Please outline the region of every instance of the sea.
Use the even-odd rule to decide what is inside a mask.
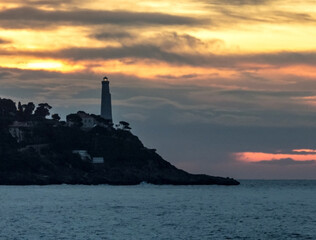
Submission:
[[[0,240],[47,239],[83,240],[106,239],[216,239],[316,239],[316,180],[241,180],[241,186],[178,186],[164,185],[160,186],[143,183],[135,186],[119,186],[99,185],[95,186],[77,185],[20,186],[0,186]]]

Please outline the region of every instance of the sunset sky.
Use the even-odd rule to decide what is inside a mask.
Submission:
[[[99,113],[101,79],[106,75],[111,83],[114,122],[122,120],[130,122],[133,131],[148,147],[155,148],[165,159],[178,167],[194,173],[202,173],[240,178],[316,178],[316,88],[316,5],[314,0],[194,0],[173,1],[117,0],[113,1],[89,0],[11,0],[0,2],[0,97],[23,102],[47,102],[53,106],[52,112],[58,112],[64,118],[67,113],[83,110],[90,113]]]

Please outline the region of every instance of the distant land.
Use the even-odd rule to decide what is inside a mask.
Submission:
[[[225,185],[238,185],[239,182],[231,178],[217,177],[199,174],[191,174],[176,168],[157,154],[155,149],[149,149],[145,147],[138,137],[131,133],[129,123],[122,121],[115,125],[98,115],[90,114],[81,111],[67,115],[66,120],[62,122],[58,114],[53,114],[49,120],[51,106],[46,103],[41,103],[36,106],[31,102],[26,104],[16,103],[9,99],[0,99],[0,185],[36,185],[59,184],[100,184],[123,185],[132,185],[144,182],[155,184],[196,185],[208,185],[212,184]]]

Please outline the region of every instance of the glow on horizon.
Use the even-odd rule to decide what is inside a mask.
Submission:
[[[316,159],[316,150],[308,149],[295,149],[291,151],[295,153],[274,153],[254,152],[243,152],[233,153],[234,158],[238,161],[249,163],[253,163],[265,161],[272,161],[286,159],[291,159],[294,161],[315,161]],[[296,154],[298,153],[307,153],[305,154]]]
[[[316,150],[314,149],[294,149],[291,151],[295,152],[306,153],[316,153]]]

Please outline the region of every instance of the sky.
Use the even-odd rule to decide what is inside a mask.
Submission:
[[[58,112],[63,118],[69,113],[81,110],[91,113],[100,114],[101,79],[106,76],[110,79],[114,122],[126,121],[131,124],[132,130],[148,148],[155,148],[160,155],[176,166],[190,172],[245,179],[316,179],[316,171],[316,4],[313,0],[184,0],[180,2],[165,0],[154,1],[138,0],[131,1],[121,0],[110,1],[92,0],[12,0],[0,2],[0,97],[23,102],[47,102],[53,106],[52,113]]]

